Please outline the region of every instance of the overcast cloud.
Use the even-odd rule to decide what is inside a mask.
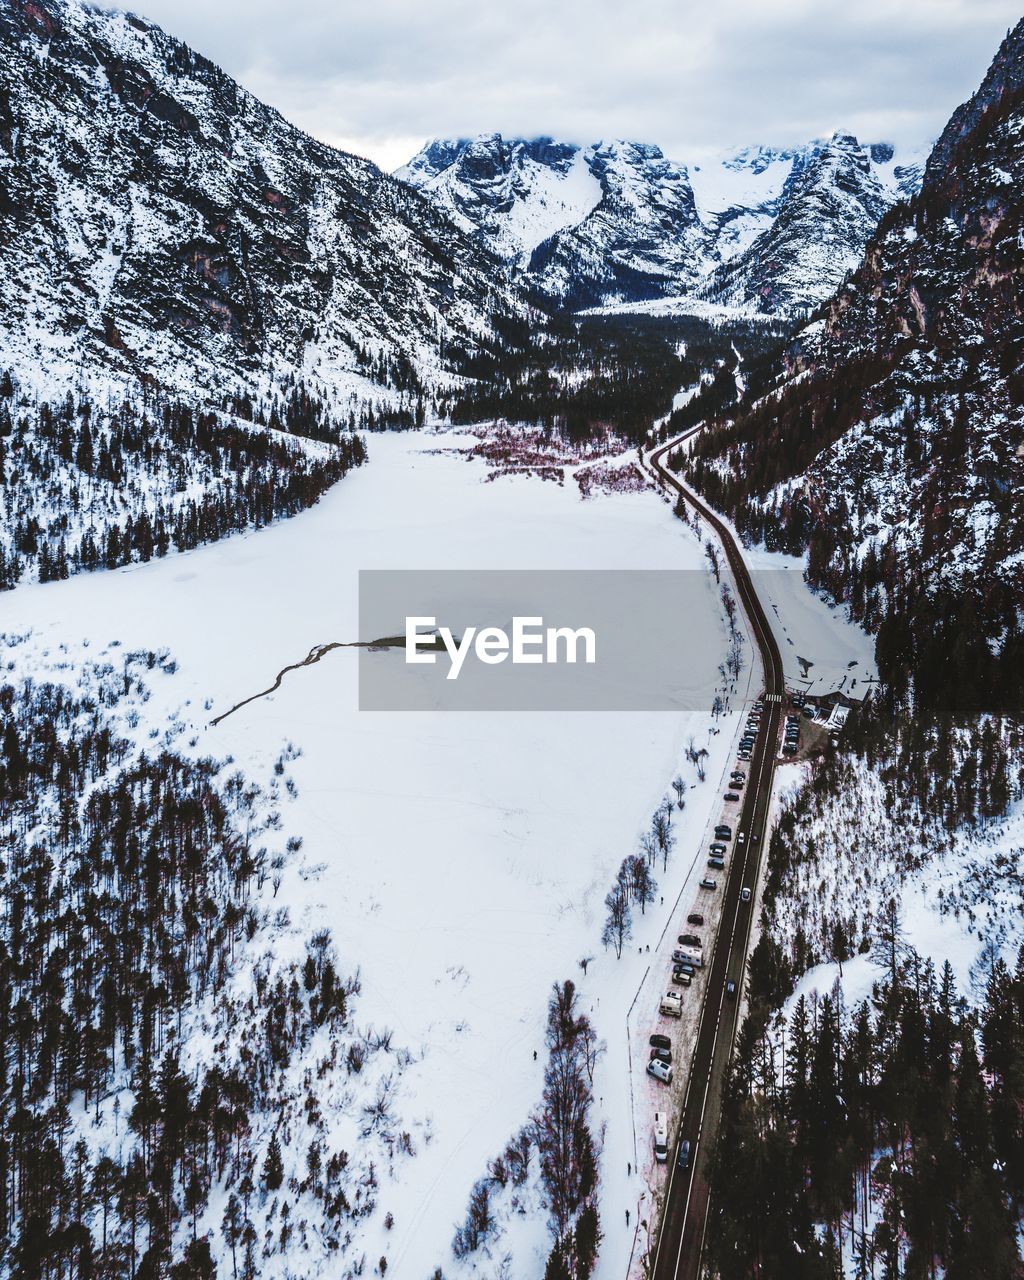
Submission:
[[[581,143],[621,136],[658,143],[670,157],[683,160],[714,150],[757,142],[784,146],[847,128],[863,139],[915,145],[935,138],[954,107],[974,91],[1007,29],[1021,17],[1020,0],[593,0],[256,0],[138,0],[130,5],[220,64],[242,84],[313,135],[393,168],[408,159],[429,136],[465,136],[495,129],[510,136],[546,134]]]

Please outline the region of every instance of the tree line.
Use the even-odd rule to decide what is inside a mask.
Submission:
[[[722,1124],[715,1151],[708,1247],[721,1280],[743,1280],[753,1276],[819,1280],[912,1280],[946,1276],[953,1280],[1015,1280],[1021,1269],[1018,1232],[1024,1197],[1024,950],[1013,973],[999,960],[992,969],[983,1006],[975,1014],[960,997],[948,961],[939,972],[903,942],[895,918],[877,939],[876,951],[885,973],[870,997],[847,1009],[840,988],[819,1000],[800,997],[786,1020],[755,996],[739,1038],[723,1104]]]
[[[214,411],[175,401],[123,402],[111,410],[70,395],[60,404],[19,405],[0,395],[0,509],[5,514],[0,531],[0,590],[34,575],[44,582],[99,568],[115,568],[185,550],[300,512],[367,457],[363,439],[349,432],[334,432],[330,442],[307,446],[285,433],[251,429]]]

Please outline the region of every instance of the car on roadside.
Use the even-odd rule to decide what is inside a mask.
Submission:
[[[647,1069],[647,1073],[659,1081],[666,1084],[670,1084],[672,1077],[672,1067],[656,1059],[652,1059],[649,1063]]]
[[[738,791],[742,789],[744,785],[743,779],[739,779],[731,778],[729,785],[731,789]]]
[[[659,1006],[659,1012],[661,1015],[678,1018],[682,1017],[682,997],[678,992],[668,991],[662,995]]]
[[[691,985],[695,971],[689,972],[681,966],[673,970],[671,981],[675,984],[687,987]]]
[[[699,927],[704,925],[705,921],[703,914],[697,912],[693,912],[687,915],[687,923],[692,924]]]
[[[653,1048],[661,1048],[670,1049],[672,1041],[669,1037],[661,1033],[652,1033],[649,1038],[649,1046]]]
[[[740,796],[734,792],[726,792],[723,797],[725,802],[737,802],[740,800]]]
[[[742,762],[749,762],[751,759],[751,754],[748,752],[740,751],[738,754],[738,759]]]
[[[717,882],[709,877],[705,877],[700,882],[700,888],[709,891],[713,891],[717,889]]]
[[[654,1122],[653,1143],[656,1163],[666,1163],[668,1156],[668,1137],[666,1120],[663,1114],[655,1113]]]
[[[796,745],[791,743],[788,743],[784,745],[782,750],[784,755],[791,756],[796,754],[798,749]]]
[[[724,855],[727,851],[725,844],[718,842],[713,842],[709,847],[709,851],[713,854],[719,856]]]
[[[736,770],[730,774],[730,778],[737,782],[743,782],[746,778],[746,773],[742,771]]]
[[[732,828],[726,824],[717,824],[713,832],[718,840],[728,840],[732,838]]]
[[[699,936],[691,933],[686,933],[678,935],[678,944],[682,946],[694,946],[698,947],[702,945]]]
[[[663,1062],[667,1065],[671,1065],[672,1061],[672,1053],[670,1048],[658,1047],[654,1047],[651,1051],[650,1058],[652,1061],[656,1059]]]
[[[724,858],[714,856],[707,859],[707,866],[715,870],[724,870],[725,866]]]
[[[687,959],[686,961],[673,962],[673,973],[678,971],[688,973],[691,977],[696,973],[696,969],[691,960]]]

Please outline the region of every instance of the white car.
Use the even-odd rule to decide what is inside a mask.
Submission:
[[[741,890],[741,900],[748,903],[751,899],[751,890],[747,887],[743,887]]]
[[[672,991],[668,991],[662,997],[660,1002],[659,1011],[662,1015],[679,1018],[682,1016],[682,997],[680,993]]]
[[[665,1063],[657,1059],[653,1059],[648,1063],[647,1073],[656,1079],[667,1084],[671,1083],[672,1075],[672,1067]]]

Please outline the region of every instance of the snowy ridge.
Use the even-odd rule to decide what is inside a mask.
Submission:
[[[738,313],[797,310],[826,298],[856,261],[881,212],[913,191],[920,177],[919,156],[900,157],[885,142],[865,147],[841,132],[829,140],[781,150],[757,146],[685,164],[672,163],[656,146],[626,141],[581,146],[549,139],[503,139],[499,134],[431,142],[394,175],[425,194],[465,230],[520,272],[542,297],[561,306],[614,309],[660,306],[674,296],[723,302]],[[738,265],[719,279],[720,268],[735,261]],[[784,240],[782,267],[773,263]],[[787,230],[769,239],[776,225]],[[766,288],[769,265],[775,276]],[[700,305],[696,299],[675,307]]]

